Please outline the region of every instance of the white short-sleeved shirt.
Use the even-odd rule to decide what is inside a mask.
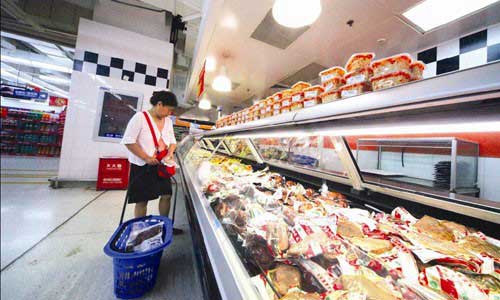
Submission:
[[[147,122],[143,112],[138,112],[130,119],[121,142],[121,144],[131,144],[138,143],[147,155],[153,156],[156,150],[154,142]],[[147,111],[154,129],[155,133],[157,139],[162,138],[167,148],[172,144],[176,144],[172,121],[169,117],[165,117],[165,123],[161,134],[151,115]],[[129,151],[129,155],[128,158],[129,162],[139,166],[142,166],[146,164],[144,160]]]

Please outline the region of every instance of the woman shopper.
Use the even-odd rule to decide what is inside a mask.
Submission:
[[[169,116],[177,105],[177,100],[175,94],[169,91],[158,91],[153,93],[150,101],[152,108],[144,112],[138,112],[132,117],[127,126],[121,143],[125,145],[129,152],[128,160],[131,164],[130,179],[128,190],[128,203],[135,203],[134,214],[136,218],[147,215],[147,205],[149,200],[153,200],[160,197],[159,206],[159,211],[162,216],[168,216],[170,209],[172,190],[171,179],[158,176],[158,164],[171,161],[173,160],[176,147],[176,142],[174,134],[172,122]],[[166,150],[166,155],[160,160],[156,155]],[[183,232],[179,229],[174,228],[174,234],[179,234]],[[155,143],[151,128],[153,129],[157,142]]]

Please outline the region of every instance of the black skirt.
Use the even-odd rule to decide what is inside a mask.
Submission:
[[[172,195],[172,186],[170,178],[163,178],[158,176],[157,171],[157,166],[152,166],[148,165],[140,166],[131,163],[128,191],[128,203],[134,203],[154,200],[163,195]]]

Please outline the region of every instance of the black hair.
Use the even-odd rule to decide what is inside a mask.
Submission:
[[[164,90],[162,91],[154,91],[150,100],[150,103],[154,106],[159,102],[161,102],[164,106],[168,106],[177,107],[178,104],[176,95],[172,92]]]

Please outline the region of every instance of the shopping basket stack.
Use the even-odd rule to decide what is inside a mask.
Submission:
[[[117,297],[123,299],[130,299],[140,297],[153,288],[155,283],[161,258],[163,251],[172,241],[172,222],[169,218],[161,216],[148,216],[130,220],[120,225],[114,233],[104,248],[104,252],[109,256],[113,258],[114,278],[114,292]],[[143,221],[149,225],[154,225],[163,222],[162,244],[154,249],[148,251],[135,253],[136,252],[125,252],[125,247],[131,232],[132,223]]]

